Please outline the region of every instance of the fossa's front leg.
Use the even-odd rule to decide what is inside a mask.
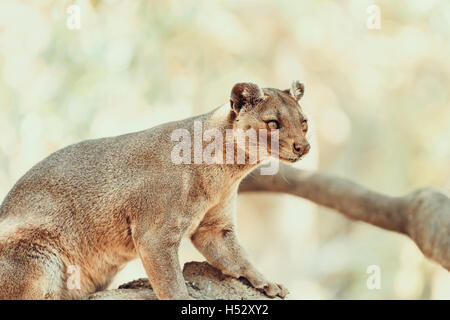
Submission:
[[[212,265],[220,269],[223,273],[237,278],[242,277],[246,278],[254,287],[263,290],[269,296],[273,297],[278,296],[284,298],[289,292],[284,286],[270,282],[253,266],[247,257],[245,251],[241,246],[237,237],[235,222],[235,196],[231,196],[231,198],[215,207],[208,212],[191,238],[194,245]]]
[[[154,223],[150,226],[143,223],[136,229],[133,235],[133,239],[137,250],[145,269],[153,289],[159,299],[171,299],[184,300],[191,299],[188,293],[179,263],[178,250],[181,239],[186,228],[183,221],[171,221],[169,219],[163,223]]]

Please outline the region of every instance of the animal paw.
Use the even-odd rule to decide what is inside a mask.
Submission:
[[[258,273],[254,272],[243,276],[251,283],[253,287],[262,291],[268,296],[273,298],[278,296],[284,299],[289,292],[287,288],[280,284],[273,283],[268,281],[261,275]]]
[[[284,286],[280,284],[272,283],[268,282],[263,288],[264,291],[268,296],[273,297],[279,296],[280,297],[284,299],[289,292],[287,288]]]

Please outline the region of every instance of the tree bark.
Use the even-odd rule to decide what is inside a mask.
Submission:
[[[200,300],[264,300],[271,299],[262,292],[254,288],[244,279],[236,279],[222,274],[219,270],[205,262],[190,262],[185,264],[183,270],[183,274],[189,294],[193,299]],[[86,298],[89,300],[157,300],[156,294],[153,291],[150,284],[147,279],[139,279],[120,286],[118,289],[102,291],[92,294]]]

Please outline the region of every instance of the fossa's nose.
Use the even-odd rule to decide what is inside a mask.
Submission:
[[[293,152],[298,155],[301,156],[309,152],[310,148],[310,144],[308,142],[304,142],[300,143],[296,142],[293,145]]]

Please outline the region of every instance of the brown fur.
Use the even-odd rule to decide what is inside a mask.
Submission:
[[[188,236],[207,260],[227,274],[248,279],[255,287],[264,289],[267,294],[285,296],[288,292],[283,286],[270,283],[252,266],[238,242],[235,225],[235,204],[238,184],[257,164],[209,164],[175,165],[171,160],[171,151],[176,142],[171,141],[171,132],[179,127],[192,131],[194,121],[202,121],[203,129],[216,128],[222,132],[230,128],[265,128],[265,120],[271,118],[278,119],[282,127],[280,131],[280,158],[292,162],[298,160],[301,156],[292,149],[293,143],[307,144],[300,124],[305,118],[297,102],[304,87],[295,81],[292,90],[261,89],[253,84],[238,84],[233,88],[230,103],[207,114],[158,126],[148,130],[114,137],[84,141],[57,151],[36,165],[19,180],[9,193],[0,208],[0,299],[69,299],[80,298],[106,287],[117,272],[129,261],[140,256],[154,290],[160,299],[189,299],[180,268],[177,251],[182,236]],[[67,285],[67,268],[72,265],[80,266],[81,273],[81,289],[68,290]]]

